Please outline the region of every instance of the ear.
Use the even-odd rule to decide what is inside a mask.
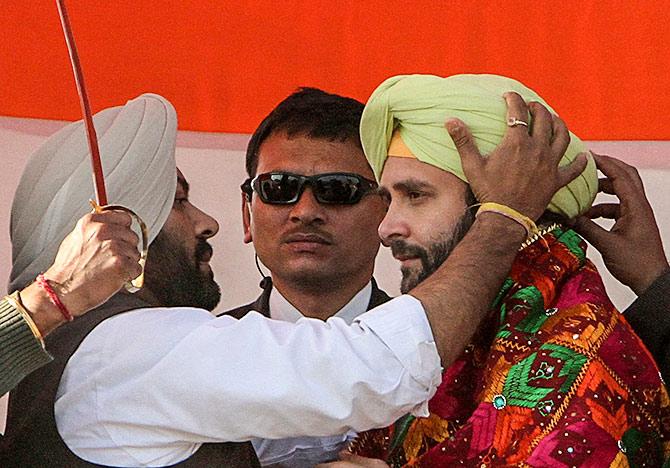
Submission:
[[[242,213],[243,229],[244,233],[243,240],[245,244],[251,243],[253,239],[252,238],[251,229],[252,219],[251,210],[250,212],[251,203],[246,194],[242,192],[241,195],[242,207],[241,205]]]

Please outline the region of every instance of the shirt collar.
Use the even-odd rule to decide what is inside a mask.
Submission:
[[[367,311],[372,292],[372,285],[370,280],[358,293],[357,292],[349,302],[336,313],[332,316],[342,318],[347,324],[351,324],[355,318]],[[305,316],[287,300],[277,289],[273,287],[269,301],[270,317],[274,319],[290,322],[295,322]]]

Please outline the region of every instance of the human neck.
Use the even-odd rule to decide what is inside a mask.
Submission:
[[[326,320],[334,315],[352,300],[354,296],[364,288],[371,281],[371,276],[354,281],[338,282],[330,282],[326,285],[322,284],[312,284],[308,285],[273,276],[272,278],[274,288],[292,305],[304,316],[317,319]]]

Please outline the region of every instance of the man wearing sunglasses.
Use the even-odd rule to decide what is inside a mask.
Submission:
[[[255,302],[228,312],[239,319],[252,309],[274,319],[295,322],[304,316],[324,320],[337,316],[349,324],[360,314],[389,300],[389,296],[378,288],[372,275],[380,243],[376,230],[386,211],[386,203],[376,194],[377,184],[360,146],[358,131],[363,104],[353,99],[326,93],[317,89],[305,88],[289,96],[268,115],[254,133],[247,148],[246,165],[249,177],[241,187],[245,243],[253,242],[258,258],[271,272],[261,283],[263,292]],[[253,441],[262,465],[311,466],[321,461],[333,459],[346,443],[349,435],[345,433],[335,436]]]
[[[354,100],[307,88],[298,91],[281,102],[264,120],[253,135],[248,146],[246,164],[249,177],[242,185],[242,207],[245,243],[252,242],[261,261],[270,271],[270,277],[262,281],[263,292],[255,302],[228,312],[238,318],[253,310],[275,319],[295,322],[304,317],[326,320],[333,316],[350,323],[359,315],[390,298],[376,286],[373,276],[374,264],[380,243],[377,229],[386,212],[386,202],[379,196],[373,173],[363,153],[359,137],[359,126],[364,104]],[[253,441],[262,465],[301,467],[336,458],[337,453],[354,434],[350,432],[335,436]]]

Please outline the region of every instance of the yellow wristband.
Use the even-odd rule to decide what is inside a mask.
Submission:
[[[538,232],[538,228],[533,220],[513,209],[505,205],[492,202],[481,203],[476,215],[477,216],[484,212],[491,212],[499,214],[513,220],[522,226],[523,226],[527,233],[528,237]]]
[[[9,295],[5,296],[5,299],[16,309],[21,313],[29,327],[33,333],[35,337],[39,340],[43,348],[45,347],[44,339],[39,329],[33,320],[29,312],[24,305],[22,301],[18,290],[13,293]]]

